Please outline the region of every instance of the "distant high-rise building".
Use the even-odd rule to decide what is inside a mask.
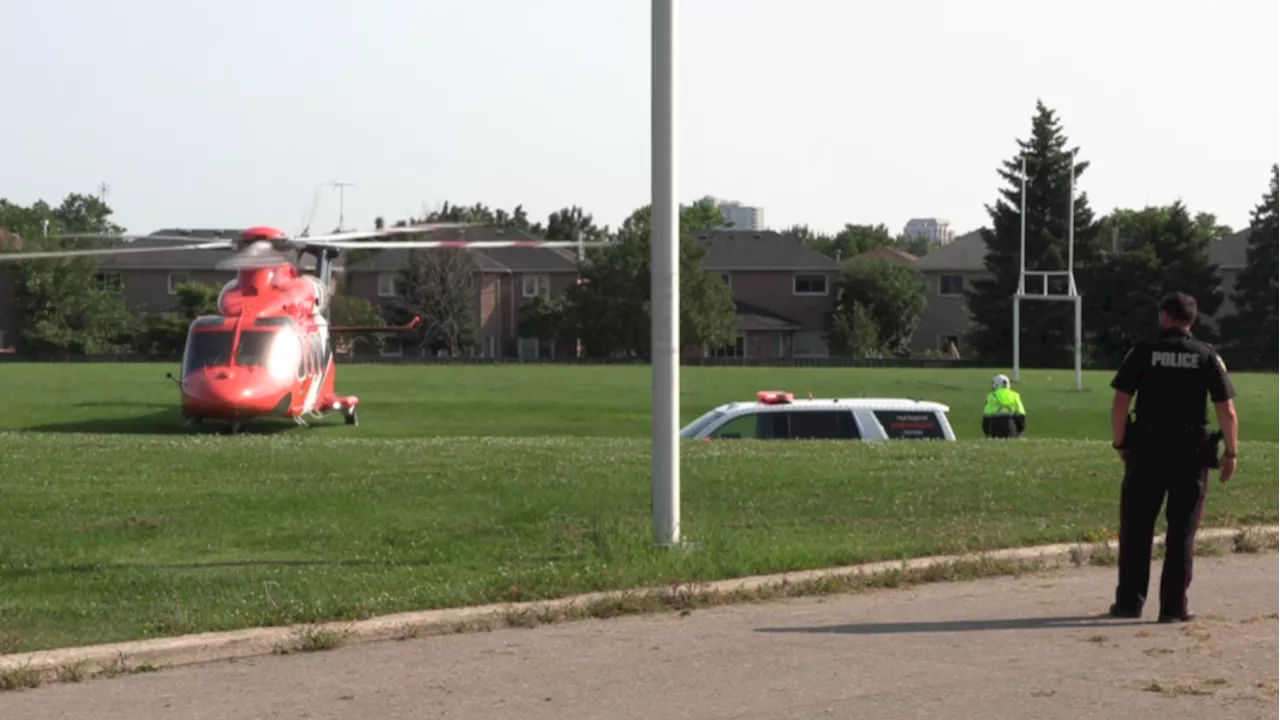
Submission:
[[[923,239],[932,244],[942,245],[951,242],[955,236],[955,231],[950,221],[938,218],[916,218],[908,221],[904,228],[904,235],[913,239]]]
[[[717,208],[724,217],[731,229],[756,230],[764,230],[763,207],[748,206],[736,201],[718,199],[712,196],[706,196],[704,200],[709,201]]]

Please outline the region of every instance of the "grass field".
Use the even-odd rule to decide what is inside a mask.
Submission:
[[[0,653],[195,631],[361,617],[378,613],[517,599],[1052,541],[1097,539],[1114,529],[1120,466],[1108,444],[1109,374],[1087,374],[1084,392],[1075,392],[1070,372],[1026,372],[1020,386],[1030,413],[1028,441],[995,444],[978,439],[980,407],[992,370],[683,368],[682,414],[688,420],[716,404],[772,388],[822,396],[917,395],[949,404],[960,443],[848,443],[786,442],[688,443],[683,454],[683,529],[700,547],[689,554],[653,550],[649,543],[648,367],[352,366],[339,369],[339,391],[361,395],[361,427],[348,429],[337,417],[306,430],[285,424],[237,437],[190,433],[180,427],[166,365],[0,365],[6,412],[0,420]],[[1242,427],[1242,465],[1236,482],[1211,488],[1205,525],[1277,521],[1277,376],[1236,376]]]

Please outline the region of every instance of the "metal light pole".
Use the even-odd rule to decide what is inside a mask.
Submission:
[[[655,543],[662,547],[679,544],[680,491],[679,443],[679,228],[676,156],[677,152],[676,106],[677,98],[676,67],[676,0],[652,0],[651,113],[651,174],[652,191],[651,214],[651,310],[652,398],[652,522]]]
[[[1027,160],[1023,153],[1021,165],[1021,187],[1019,272],[1017,289],[1013,299],[1013,382],[1020,382],[1020,342],[1021,324],[1020,309],[1022,299],[1026,291],[1025,284],[1026,265],[1025,261],[1026,243],[1027,185]]]

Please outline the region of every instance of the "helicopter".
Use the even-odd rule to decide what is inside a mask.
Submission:
[[[473,249],[511,247],[556,248],[601,244],[563,241],[497,240],[483,241],[377,240],[399,235],[423,235],[442,230],[475,227],[477,223],[431,223],[366,231],[340,232],[315,236],[293,236],[270,226],[255,226],[230,236],[146,235],[85,233],[67,234],[62,238],[111,240],[125,243],[114,247],[74,250],[0,253],[0,262],[156,252],[230,250],[235,253],[215,266],[238,273],[224,285],[217,299],[217,314],[197,317],[191,322],[184,347],[180,379],[167,374],[179,387],[181,414],[190,426],[210,421],[225,423],[230,434],[237,434],[248,421],[263,418],[288,418],[305,427],[307,416],[319,420],[332,413],[341,413],[347,425],[357,426],[359,397],[335,392],[336,367],[332,340],[343,333],[396,333],[410,331],[420,323],[420,317],[401,327],[333,327],[327,320],[333,261],[345,249]],[[315,257],[315,274],[303,272],[283,254],[290,251]],[[132,247],[127,245],[139,240],[164,244]]]

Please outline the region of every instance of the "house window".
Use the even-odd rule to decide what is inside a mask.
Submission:
[[[525,298],[530,298],[539,297],[548,298],[550,294],[550,284],[548,275],[523,275],[522,280],[523,286],[522,293]]]
[[[705,356],[709,357],[724,358],[740,358],[745,357],[745,338],[742,334],[738,334],[733,343],[719,348],[707,348],[704,352]]]
[[[171,272],[168,276],[168,286],[167,291],[169,295],[177,295],[177,286],[189,282],[190,278],[188,273],[182,272]]]
[[[396,297],[399,293],[399,279],[396,273],[379,273],[377,277],[377,294],[381,297]]]
[[[721,276],[722,281],[732,290],[732,277],[730,273],[722,273]]]
[[[963,295],[964,289],[964,280],[963,276],[957,275],[942,275],[939,279],[939,295],[944,296],[956,296]]]
[[[403,355],[403,339],[391,337],[385,340],[382,348],[380,354],[385,357],[399,357]]]
[[[823,296],[827,294],[827,276],[822,274],[796,274],[793,279],[793,294],[798,295]]]
[[[103,273],[96,273],[95,280],[99,289],[112,294],[120,294],[123,290],[123,282],[119,273],[109,272]]]
[[[794,334],[792,355],[797,358],[814,357],[825,357],[829,354],[825,334],[818,332],[798,332]]]

